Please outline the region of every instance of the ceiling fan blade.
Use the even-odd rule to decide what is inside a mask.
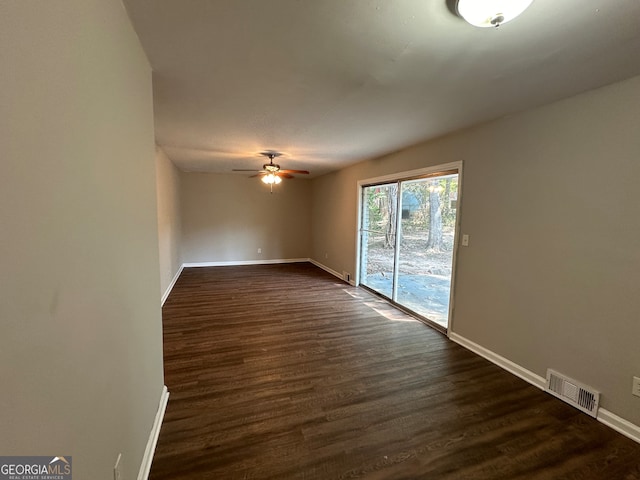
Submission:
[[[280,178],[290,179],[295,178],[292,174],[304,174],[308,175],[310,172],[306,170],[285,169],[281,169],[280,165],[274,163],[273,160],[282,155],[280,152],[268,150],[270,151],[259,152],[261,153],[259,154],[269,159],[269,163],[264,164],[262,170],[242,169],[233,169],[234,172],[257,172],[249,178],[259,177],[267,175],[274,175]]]

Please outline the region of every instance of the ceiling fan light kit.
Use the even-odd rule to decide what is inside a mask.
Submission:
[[[263,175],[261,179],[262,182],[266,184],[277,184],[281,183],[282,179],[278,176],[272,173],[268,173],[270,174]]]
[[[526,10],[531,4],[533,0],[457,0],[456,5],[456,9],[459,15],[470,24],[481,28],[492,27],[497,28],[502,24],[514,19]]]
[[[273,159],[282,155],[281,153],[270,151],[262,152],[260,154],[269,158],[270,162],[262,166],[262,170],[257,170],[235,169],[232,171],[245,172],[249,171],[253,172],[257,172],[257,174],[252,176],[261,176],[261,181],[265,184],[270,186],[271,193],[273,193],[273,184],[277,185],[281,183],[283,178],[294,178],[291,174],[309,174],[309,172],[305,170],[301,170],[281,169],[281,166],[273,163]]]

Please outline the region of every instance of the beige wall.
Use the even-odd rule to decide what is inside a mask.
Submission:
[[[259,178],[249,178],[243,175],[228,174],[181,173],[182,195],[182,250],[184,263],[205,262],[255,261],[283,259],[309,258],[310,250],[310,186],[308,180],[298,179],[285,180],[282,184],[275,186],[273,194],[269,193],[269,187],[260,182]],[[262,248],[262,254],[257,253],[258,248]]]
[[[160,259],[160,286],[161,294],[164,295],[182,264],[180,240],[181,232],[180,191],[180,176],[178,170],[160,147],[156,147],[156,175],[158,222],[158,236]]]
[[[640,76],[636,78],[454,134],[383,158],[363,163],[313,180],[313,256],[338,272],[355,270],[356,230],[356,182],[361,179],[459,160],[464,160],[461,213],[461,231],[471,235],[469,247],[459,249],[453,331],[544,377],[548,366],[601,390],[601,406],[640,426],[640,398],[631,395],[631,375],[640,375],[639,321],[640,249],[640,202],[638,196],[640,145]],[[329,251],[329,260],[322,260]]]
[[[0,425],[0,452],[4,455],[72,455],[75,479],[111,480],[117,453],[123,453],[125,479],[136,478],[163,386],[151,81],[151,71],[121,3],[116,0],[1,1],[0,6],[0,271]]]

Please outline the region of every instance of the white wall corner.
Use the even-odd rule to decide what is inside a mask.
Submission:
[[[138,476],[138,480],[148,480],[155,451],[160,431],[168,402],[169,394],[167,387],[163,386],[158,408],[145,450],[139,472]]]
[[[174,286],[183,270],[185,266],[186,265],[182,264],[170,283],[162,297],[161,302],[161,306],[163,306],[166,300],[170,294]]]
[[[536,387],[545,390],[546,386],[546,379],[503,357],[455,333],[450,332],[449,337],[452,341],[483,357],[498,366],[506,370]],[[599,408],[597,416],[598,421],[640,444],[640,427],[626,420],[603,408]]]

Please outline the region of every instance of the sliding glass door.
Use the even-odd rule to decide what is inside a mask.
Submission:
[[[360,264],[360,284],[370,289],[403,307],[444,328],[448,326],[449,307],[451,291],[458,191],[458,172],[450,170],[421,177],[363,186],[362,193]]]
[[[388,298],[392,298],[394,289],[394,270],[396,252],[397,204],[397,183],[369,186],[363,188],[361,240],[360,283]]]

